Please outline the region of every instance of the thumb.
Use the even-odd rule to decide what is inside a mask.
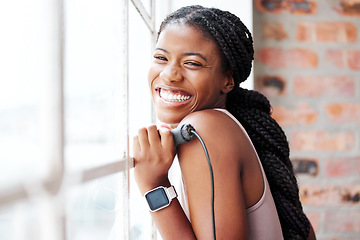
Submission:
[[[175,147],[174,146],[174,141],[172,132],[167,128],[162,127],[159,129],[159,133],[161,137],[161,144],[163,148]]]

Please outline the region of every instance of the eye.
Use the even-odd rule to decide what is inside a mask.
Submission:
[[[155,55],[154,58],[155,60],[162,61],[167,61],[167,58],[163,56]]]
[[[186,62],[183,64],[193,67],[203,67],[203,65],[202,64],[198,62],[190,61],[191,62]]]

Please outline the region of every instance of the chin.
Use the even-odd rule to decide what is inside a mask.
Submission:
[[[180,121],[185,117],[183,116],[181,116],[177,115],[177,116],[173,114],[159,113],[157,113],[157,117],[160,122],[173,125],[173,124],[177,124],[181,122]]]

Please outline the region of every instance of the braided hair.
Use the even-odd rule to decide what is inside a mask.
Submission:
[[[303,211],[301,203],[299,199],[299,191],[292,164],[289,158],[289,146],[285,135],[282,129],[271,116],[271,107],[267,98],[258,92],[241,88],[240,83],[246,80],[250,73],[254,54],[252,35],[239,18],[229,12],[220,10],[215,8],[205,8],[198,5],[181,8],[168,16],[162,23],[158,35],[159,35],[168,24],[179,23],[188,25],[194,27],[203,32],[204,36],[214,40],[223,54],[223,70],[232,70],[235,85],[234,89],[228,93],[226,103],[226,109],[237,118],[244,127],[249,135],[255,147],[260,159],[267,177],[277,210],[282,228],[283,235],[285,239],[307,239],[310,231],[310,224]]]

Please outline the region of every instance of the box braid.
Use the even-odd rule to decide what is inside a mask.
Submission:
[[[284,239],[307,239],[309,234],[310,224],[303,211],[299,198],[299,191],[296,178],[294,176],[292,164],[289,158],[289,146],[285,134],[277,123],[271,116],[271,107],[269,102],[266,97],[255,91],[240,88],[239,84],[247,79],[251,70],[254,51],[252,37],[249,31],[239,18],[229,12],[213,8],[207,8],[197,5],[181,8],[168,16],[162,23],[158,35],[169,24],[174,24],[178,23],[190,25],[202,31],[204,36],[214,40],[222,51],[223,57],[223,71],[231,69],[235,82],[235,86],[233,90],[228,93],[226,105],[227,110],[233,114],[241,123],[244,127],[249,135],[255,147],[261,161],[268,180],[278,213],[282,228]]]

